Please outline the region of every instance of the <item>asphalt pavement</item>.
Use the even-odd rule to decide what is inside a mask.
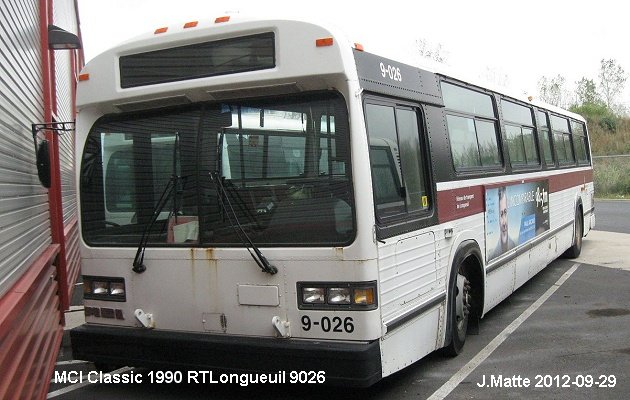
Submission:
[[[595,207],[596,223],[595,230],[620,233],[630,233],[630,200],[609,200],[595,199]]]

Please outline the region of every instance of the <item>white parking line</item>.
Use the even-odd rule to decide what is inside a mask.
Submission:
[[[442,400],[447,396],[472,372],[491,354],[529,317],[575,272],[580,265],[578,262],[562,275],[559,280],[499,334],[474,357],[428,398],[428,400]]]
[[[61,366],[79,364],[85,364],[89,363],[89,361],[79,360],[69,360],[65,361],[60,361],[56,363],[56,366]]]

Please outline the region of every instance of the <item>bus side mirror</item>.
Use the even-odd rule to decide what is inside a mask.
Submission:
[[[50,154],[49,148],[49,144],[48,140],[43,140],[36,144],[36,163],[38,175],[41,184],[46,188],[50,188],[51,184]]]
[[[31,125],[31,130],[33,138],[36,157],[36,165],[39,179],[41,184],[46,188],[51,188],[51,181],[50,142],[45,137],[45,135],[39,136],[39,134],[45,131],[49,131],[55,134],[61,134],[74,131],[75,127],[74,121],[70,122],[60,122],[36,123]]]

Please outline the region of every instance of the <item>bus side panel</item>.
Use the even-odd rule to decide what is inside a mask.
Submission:
[[[589,183],[584,185],[563,190],[550,194],[550,230],[558,230],[553,236],[539,243],[524,254],[517,257],[514,266],[514,290],[520,287],[550,263],[563,254],[573,243],[573,236],[575,223],[574,218],[577,205],[581,201],[584,217],[584,237],[590,229],[590,216],[592,208],[593,183]],[[503,295],[500,289],[495,289],[496,293],[491,291],[496,297],[490,298],[490,303],[497,305],[496,300]],[[488,282],[488,286],[493,287],[492,282]]]
[[[435,237],[433,232],[427,232],[422,234],[406,237],[388,239],[386,244],[379,246],[380,305],[384,323],[402,314],[433,295],[440,289],[437,284],[437,270],[435,244]]]
[[[487,274],[485,282],[485,291],[486,295],[484,301],[484,314],[486,313],[506,298],[513,292],[516,266],[516,260],[512,260],[488,274]]]
[[[583,203],[584,223],[584,236],[586,236],[590,230],[595,227],[594,199],[594,186],[593,182],[585,183],[585,189],[580,195]]]
[[[383,377],[387,376],[417,361],[436,349],[438,346],[436,339],[436,333],[445,314],[443,305],[440,306],[425,314],[421,318],[417,318],[414,322],[385,336],[381,343],[382,371]]]
[[[550,258],[550,262],[560,256],[567,249],[572,245],[573,237],[573,227],[575,215],[576,203],[576,188],[571,188],[550,194],[550,228],[552,231],[557,229],[561,230],[555,235],[557,238],[557,245],[551,251]]]
[[[553,254],[555,257],[555,250],[551,250],[555,247],[556,237],[550,237],[545,240],[530,250],[529,255],[529,263],[526,267],[528,275],[528,279],[535,275],[543,269],[553,260],[551,258]]]

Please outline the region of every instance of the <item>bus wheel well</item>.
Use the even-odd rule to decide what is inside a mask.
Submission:
[[[461,352],[467,334],[478,334],[479,330],[478,325],[483,309],[484,290],[482,268],[482,255],[478,243],[472,239],[460,244],[455,254],[450,271],[450,278],[448,286],[448,297],[446,317],[446,338],[443,353],[448,356],[455,356]],[[464,290],[463,298],[458,298],[460,290]],[[464,307],[463,317],[461,307]]]

